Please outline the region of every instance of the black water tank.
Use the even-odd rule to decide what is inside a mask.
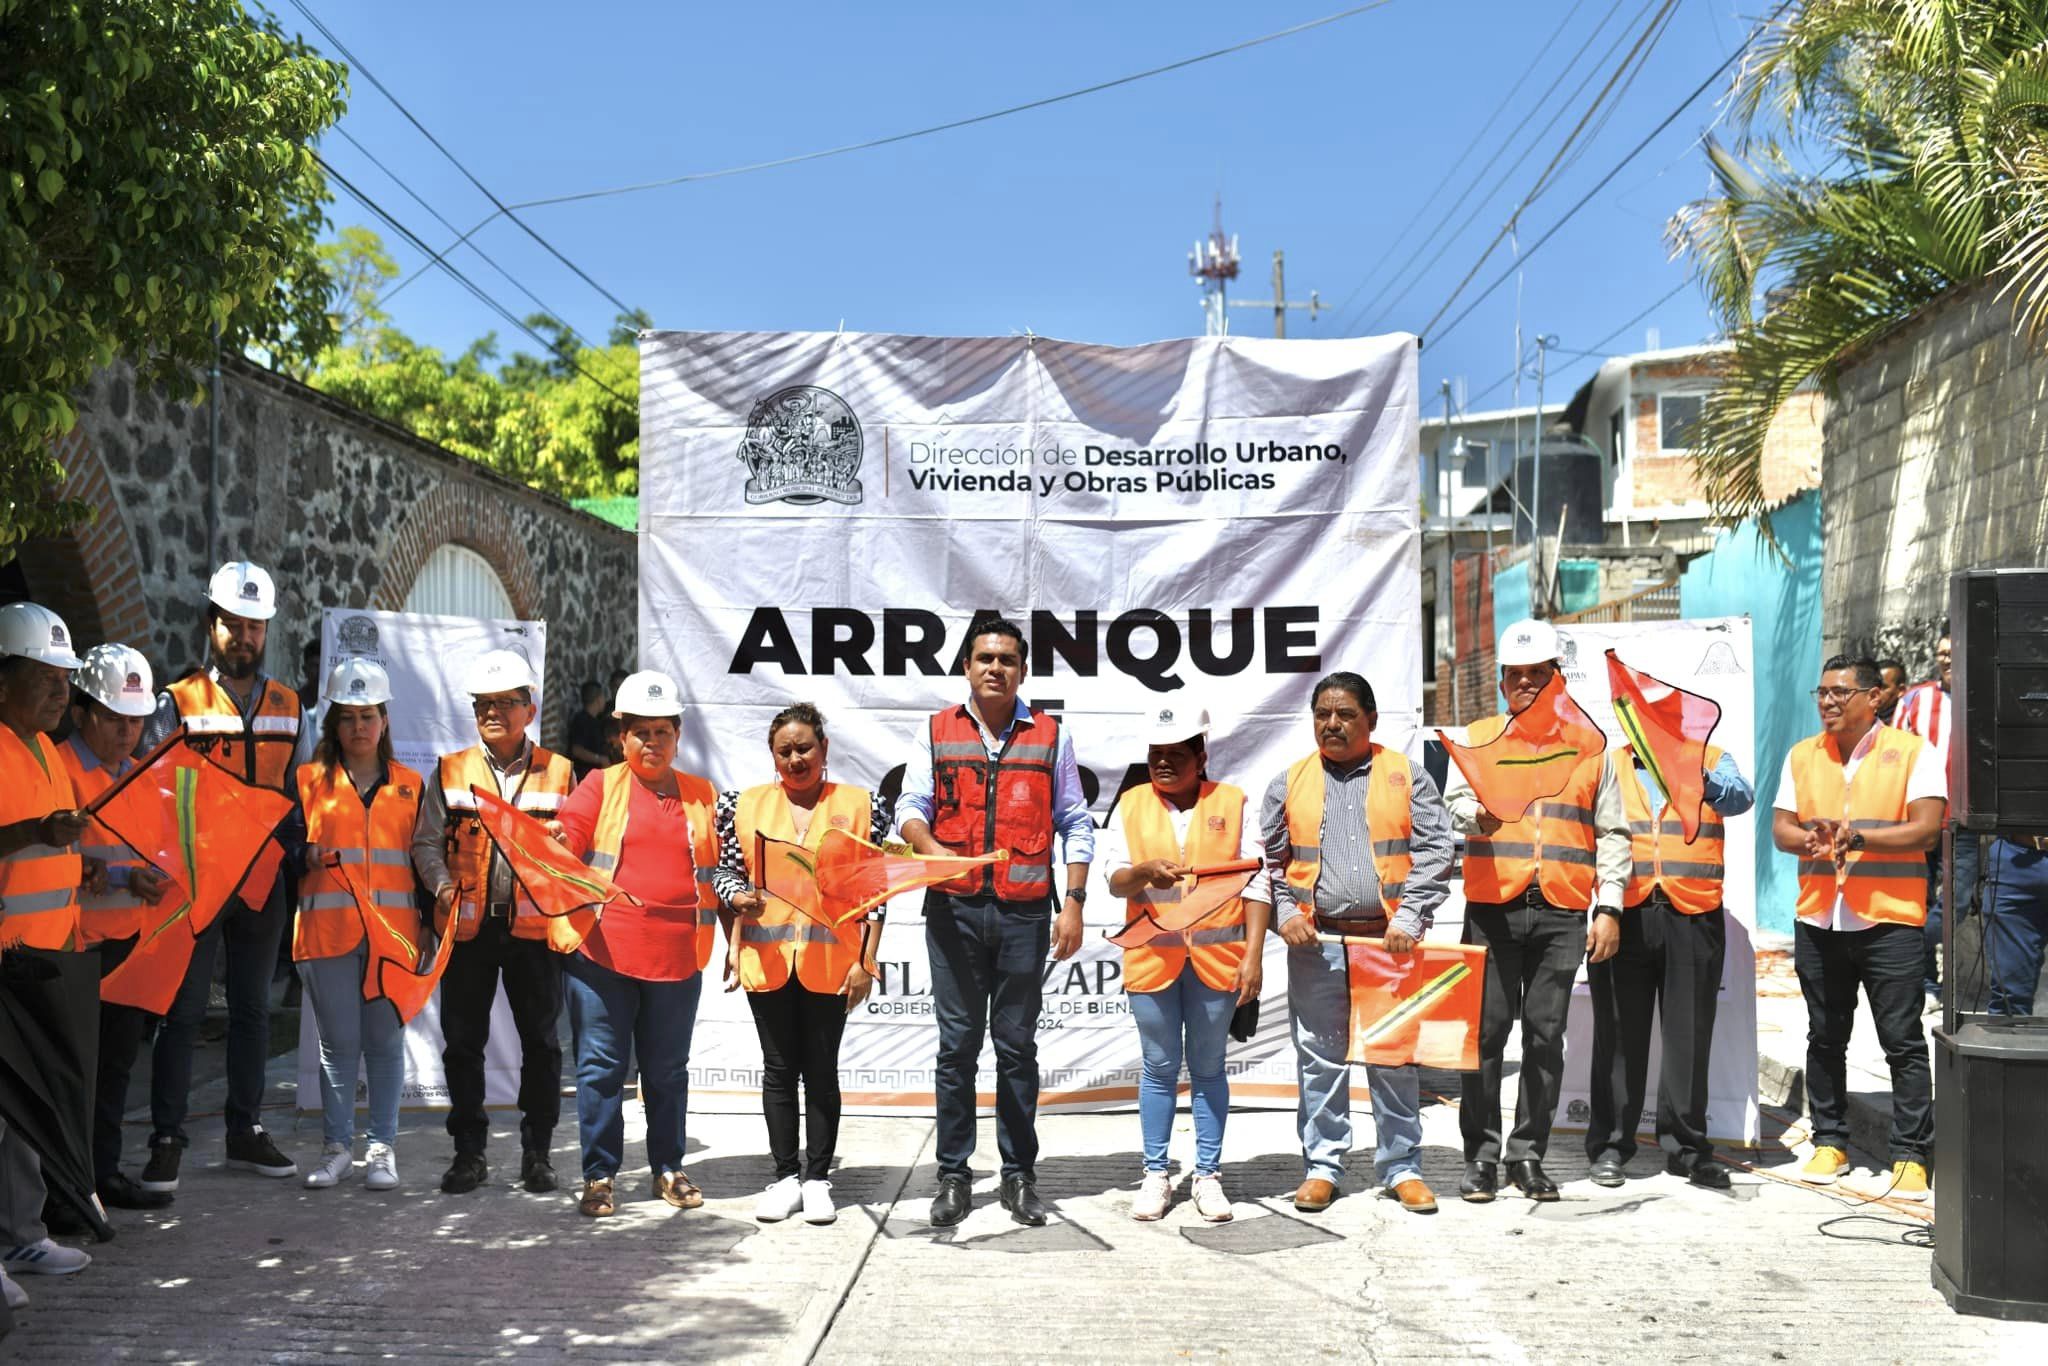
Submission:
[[[1603,510],[1604,456],[1585,438],[1555,428],[1541,442],[1541,487],[1537,487],[1537,457],[1529,453],[1516,458],[1517,491],[1523,509],[1534,507],[1537,527],[1543,535],[1558,535],[1561,511],[1563,516],[1563,540],[1573,543],[1598,543],[1604,540]],[[1528,544],[1534,535],[1526,511],[1516,512],[1514,539],[1516,544]]]

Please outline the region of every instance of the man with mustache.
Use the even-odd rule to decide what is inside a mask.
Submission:
[[[258,1121],[270,1038],[271,984],[277,969],[281,941],[290,920],[273,842],[197,943],[183,983],[157,1034],[152,1060],[150,1157],[137,1184],[145,1191],[172,1193],[178,1188],[194,1048],[208,1002],[216,955],[225,946],[228,1011],[226,1141],[227,1167],[279,1179],[294,1176],[297,1164],[280,1151]],[[262,667],[269,625],[277,610],[277,590],[268,571],[249,561],[230,561],[214,573],[207,590],[208,666],[174,682],[159,697],[155,714],[144,728],[136,753],[144,755],[181,727],[208,757],[245,783],[294,796],[296,768],[311,759],[312,741],[296,691],[266,674]]]
[[[1464,1074],[1460,1116],[1467,1170],[1459,1191],[1466,1201],[1483,1204],[1496,1198],[1499,1162],[1506,1161],[1509,1180],[1534,1201],[1556,1201],[1561,1191],[1542,1166],[1562,1084],[1566,1024],[1571,993],[1581,960],[1602,963],[1616,953],[1633,853],[1627,812],[1609,754],[1578,760],[1563,789],[1508,823],[1487,812],[1464,773],[1453,766],[1445,797],[1454,826],[1468,837],[1463,873],[1467,898],[1466,940],[1489,951],[1481,1018],[1480,1070]],[[1468,744],[1481,747],[1500,736],[1510,717],[1531,707],[1561,667],[1559,634],[1546,622],[1524,619],[1504,631],[1496,658],[1509,715],[1486,718],[1468,728]],[[1503,1141],[1500,1097],[1506,1036],[1519,1020],[1522,1051],[1514,1125]]]

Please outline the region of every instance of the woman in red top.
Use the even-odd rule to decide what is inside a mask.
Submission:
[[[701,990],[700,897],[695,850],[711,849],[714,791],[705,780],[673,770],[680,712],[677,685],[666,675],[648,670],[623,681],[616,702],[625,763],[589,774],[559,812],[564,845],[644,904],[613,901],[583,944],[565,960],[565,993],[573,1036],[584,1185],[579,1210],[597,1218],[615,1212],[614,1182],[623,1157],[623,1100],[629,1056],[637,1057],[647,1121],[647,1146],[655,1194],[679,1209],[702,1205],[702,1193],[683,1170],[690,1043]]]

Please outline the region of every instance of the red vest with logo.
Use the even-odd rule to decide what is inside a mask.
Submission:
[[[981,729],[963,704],[936,713],[928,724],[933,773],[933,836],[941,843],[971,857],[1008,849],[1009,859],[938,884],[939,890],[958,895],[993,894],[1002,900],[1041,902],[1052,893],[1053,781],[1059,722],[1039,710],[1014,725],[997,757],[989,758]]]

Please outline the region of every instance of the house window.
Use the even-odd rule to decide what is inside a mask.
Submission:
[[[1703,415],[1704,395],[1662,395],[1659,405],[1660,449],[1667,451],[1677,451],[1691,449],[1693,431]]]
[[[485,558],[469,548],[451,543],[438,547],[423,566],[408,593],[404,608],[406,612],[471,617],[493,620],[515,619],[514,606],[497,573]]]
[[[1623,457],[1624,429],[1623,410],[1618,408],[1610,413],[1608,425],[1610,444],[1609,455],[1610,465],[1618,469]]]

